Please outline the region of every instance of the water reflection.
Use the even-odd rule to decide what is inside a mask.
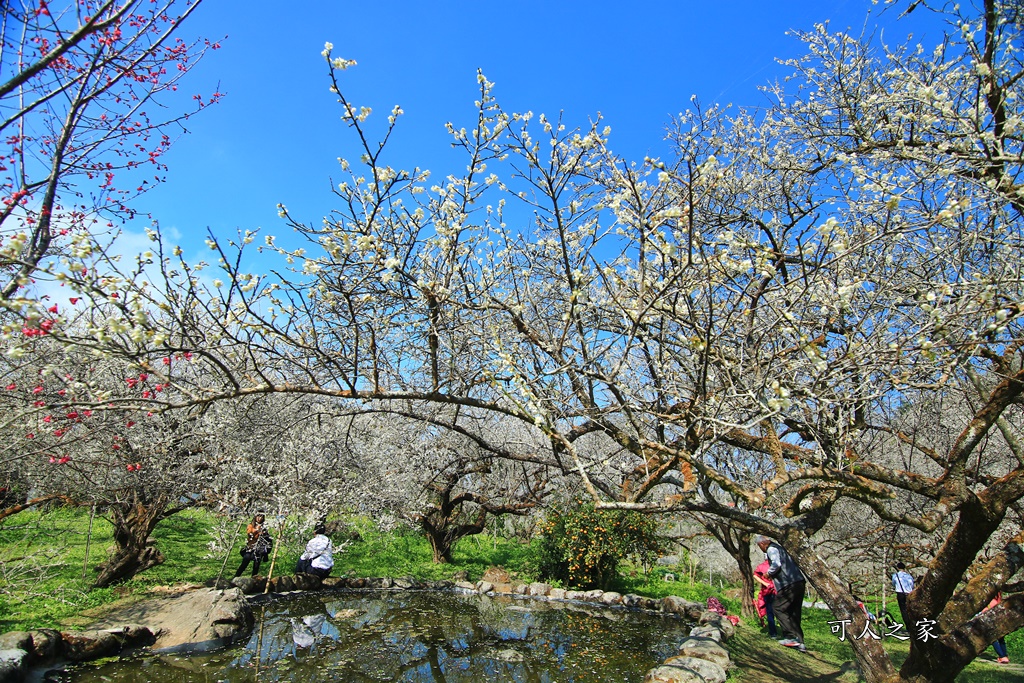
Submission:
[[[485,680],[542,683],[561,681],[608,681],[641,680],[645,672],[675,652],[689,626],[672,618],[557,603],[432,593],[403,592],[399,593],[329,593],[273,602],[257,609],[257,627],[245,646],[194,656],[150,656],[99,666],[89,666],[58,673],[50,680],[83,683],[110,681],[121,683],[221,683],[296,681],[315,683],[330,681],[391,681],[453,683]]]

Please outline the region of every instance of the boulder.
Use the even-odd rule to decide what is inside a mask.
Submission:
[[[394,587],[404,590],[408,590],[413,589],[418,587],[418,583],[410,577],[406,577],[402,578],[399,578],[394,581]]]
[[[719,665],[724,669],[728,670],[730,666],[730,657],[727,651],[717,642],[710,638],[704,638],[690,637],[681,644],[678,654],[687,657],[693,657],[709,661]]]
[[[697,673],[691,669],[666,665],[663,665],[648,671],[644,679],[644,683],[705,683],[702,677]]]
[[[481,594],[490,592],[494,590],[494,585],[487,581],[481,581],[476,584],[476,590]]]
[[[139,602],[108,613],[97,625],[107,627],[127,623],[139,623],[157,635],[152,649],[167,651],[202,651],[222,646],[248,635],[253,626],[253,616],[241,590],[236,588],[228,591],[206,589],[190,591],[175,597]]]
[[[468,581],[469,577],[469,574],[467,570],[459,570],[452,575],[452,582]]]
[[[557,588],[552,588],[547,596],[553,600],[564,600],[567,592],[563,589]]]
[[[692,628],[689,634],[691,637],[702,638],[709,638],[717,642],[721,643],[723,639],[723,635],[721,630],[715,627],[706,625]]]
[[[292,577],[287,575],[283,575],[269,580],[271,587],[268,592],[280,593],[289,592],[295,590],[295,584]]]
[[[29,656],[26,650],[19,648],[5,648],[0,650],[0,683],[20,683],[24,678],[28,669],[28,662]]]
[[[729,619],[715,612],[709,610],[703,612],[700,616],[698,622],[701,625],[705,625],[719,629],[726,640],[727,640],[735,635],[735,627]]]
[[[378,580],[379,582],[379,587],[383,589],[391,589],[394,584],[393,580],[389,577],[385,577],[375,581],[375,585]]]
[[[22,650],[26,652],[31,652],[33,643],[32,637],[30,633],[26,631],[14,631],[0,634],[0,650]]]
[[[112,631],[95,629],[94,630],[67,632],[62,633],[63,639],[63,655],[71,661],[76,662],[88,661],[117,654],[121,649],[121,642]]]
[[[477,584],[467,581],[457,581],[454,585],[458,588],[469,591],[477,591]]]
[[[603,591],[594,589],[586,592],[582,594],[581,599],[590,602],[599,602],[603,594]]]
[[[63,645],[62,633],[54,629],[38,629],[29,632],[32,638],[32,648],[29,652],[32,659],[36,660],[49,661],[59,657]],[[152,633],[147,636],[152,639]]]
[[[567,590],[565,593],[564,599],[572,601],[577,601],[582,599],[582,593],[577,591]]]
[[[305,573],[297,573],[292,579],[295,590],[314,590],[318,589],[323,585],[325,580],[316,575]]]
[[[705,683],[725,683],[727,679],[727,674],[726,669],[716,663],[703,659],[684,656],[678,656],[667,659],[664,663],[665,666],[671,666],[690,670],[698,674]]]
[[[664,612],[682,615],[695,621],[699,619],[705,610],[705,606],[700,603],[692,602],[676,596],[665,596],[661,602],[661,607]]]
[[[541,582],[534,582],[529,585],[529,590],[528,594],[531,596],[547,596],[551,589],[551,585]]]
[[[493,587],[493,591],[498,594],[511,594],[513,589],[512,585],[509,583],[496,583]]]
[[[513,593],[520,595],[529,595],[529,586],[526,584],[513,584]]]
[[[623,600],[622,595],[616,592],[609,591],[603,593],[600,598],[600,602],[607,605],[615,605],[622,604]]]

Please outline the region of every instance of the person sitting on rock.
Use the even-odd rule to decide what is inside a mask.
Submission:
[[[235,578],[241,575],[250,562],[253,564],[252,577],[257,576],[261,564],[268,556],[274,542],[265,526],[265,516],[261,514],[256,514],[251,522],[247,527],[246,543],[241,550],[242,562],[236,571]]]
[[[318,523],[314,530],[314,537],[307,543],[305,551],[301,556],[296,567],[296,574],[303,573],[312,574],[323,579],[329,575],[333,567],[333,553],[334,549],[331,541],[326,535],[326,529],[324,523]]]

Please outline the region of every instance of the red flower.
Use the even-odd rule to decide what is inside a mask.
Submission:
[[[38,394],[44,391],[44,390],[43,386],[37,386],[33,388],[32,393],[34,394]]]
[[[27,433],[25,436],[26,439],[33,439],[35,435],[34,434],[34,433],[29,432],[31,433]]]
[[[68,456],[63,456],[58,460],[58,464],[65,464],[70,461],[70,457]]]
[[[170,357],[166,357],[162,359],[163,366],[164,365],[170,365],[171,363],[171,359]]]
[[[11,383],[5,387],[7,391],[8,390],[13,390],[17,389],[17,385],[15,383]]]
[[[46,401],[38,400],[33,403],[34,408],[35,407],[45,407],[46,403],[44,402]]]
[[[57,392],[59,396],[65,396],[67,392],[63,389],[62,389]]]
[[[52,416],[48,415],[47,415],[43,418],[43,422],[46,423],[50,423],[52,420]]]
[[[79,415],[77,412],[73,411],[66,414],[66,418],[70,420],[78,419]]]
[[[54,305],[48,308],[47,310],[52,313],[57,314],[58,312],[58,306],[59,305],[55,304]]]
[[[54,456],[50,456],[49,459],[50,464],[58,462],[57,461],[57,460]]]
[[[73,297],[69,299],[70,303],[73,305],[77,304],[77,303],[80,299],[77,297]]]

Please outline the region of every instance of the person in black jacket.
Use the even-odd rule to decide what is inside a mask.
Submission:
[[[247,528],[246,544],[241,550],[242,562],[236,571],[235,578],[241,575],[250,562],[253,563],[252,576],[257,576],[261,564],[268,556],[272,547],[273,541],[265,525],[265,516],[257,513]]]
[[[763,536],[758,536],[755,543],[765,553],[769,563],[767,575],[773,582],[776,590],[775,605],[775,614],[784,637],[780,644],[806,652],[801,624],[802,616],[802,608],[806,587],[806,580],[796,563],[781,545]]]

